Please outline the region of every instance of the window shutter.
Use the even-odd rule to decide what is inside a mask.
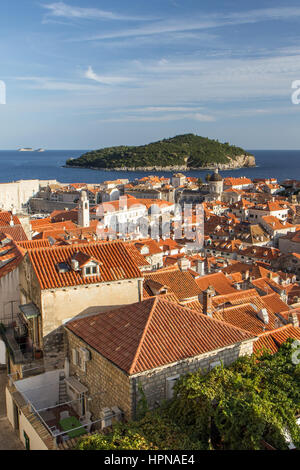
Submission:
[[[77,360],[77,351],[74,347],[72,350],[72,361],[74,365],[77,365],[78,361]]]

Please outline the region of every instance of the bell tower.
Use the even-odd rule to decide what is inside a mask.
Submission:
[[[87,192],[82,190],[79,204],[78,215],[78,225],[81,227],[89,227],[90,225],[89,201],[87,196]]]

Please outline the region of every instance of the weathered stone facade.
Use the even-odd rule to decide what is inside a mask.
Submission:
[[[93,421],[99,419],[101,410],[105,407],[110,408],[117,405],[124,413],[127,418],[131,415],[131,389],[130,378],[127,374],[87,345],[87,344],[71,332],[66,329],[66,354],[70,363],[70,375],[76,375],[80,382],[88,388],[92,400],[88,406],[89,410],[92,414]],[[72,357],[72,349],[81,347],[86,347],[91,353],[91,357],[90,361],[86,362],[86,373],[78,366],[73,364]]]
[[[185,359],[160,368],[145,372],[131,378],[132,382],[132,394],[137,396],[137,402],[139,397],[138,387],[139,382],[145,394],[150,408],[154,407],[163,400],[167,399],[167,379],[178,375],[181,376],[189,373],[193,373],[200,369],[203,373],[208,372],[213,364],[220,361],[225,367],[233,362],[239,357],[245,355],[251,355],[253,351],[253,340],[240,343],[224,348],[194,357]]]

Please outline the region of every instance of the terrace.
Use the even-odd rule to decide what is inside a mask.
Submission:
[[[11,386],[13,385],[17,394],[21,396],[30,413],[30,422],[35,423],[36,433],[41,434],[40,427],[42,424],[43,434],[51,438],[56,446],[70,439],[76,438],[94,431],[102,429],[111,425],[113,420],[118,422],[122,417],[121,411],[114,413],[110,410],[104,411],[103,415],[100,419],[93,421],[92,413],[88,410],[90,402],[98,397],[88,395],[88,389],[74,377],[66,377],[64,369],[60,369],[19,380],[13,381],[14,373],[10,377]]]

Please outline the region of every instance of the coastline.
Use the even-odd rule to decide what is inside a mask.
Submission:
[[[225,171],[254,168],[259,166],[255,164],[250,166],[233,166],[224,168],[217,165],[216,166],[202,167],[157,167],[159,166],[153,167],[138,167],[134,168],[130,167],[120,168],[105,168],[88,166],[64,165],[63,164],[62,168],[69,168],[67,169],[75,168],[79,169],[104,171],[108,172],[115,171],[139,172],[158,171],[196,171],[213,170],[217,168],[220,170]]]

